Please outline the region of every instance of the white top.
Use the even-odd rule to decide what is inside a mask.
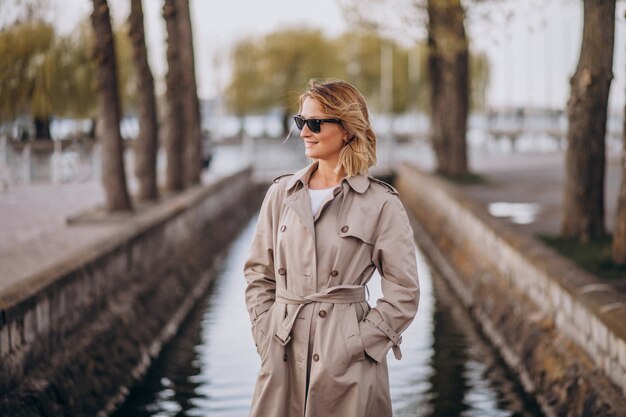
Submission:
[[[310,198],[311,202],[312,213],[315,214],[320,208],[322,204],[326,199],[330,195],[331,195],[335,187],[323,189],[309,189]]]

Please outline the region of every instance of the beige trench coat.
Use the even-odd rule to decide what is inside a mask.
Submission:
[[[391,186],[363,174],[342,180],[314,217],[307,186],[309,177],[316,167],[315,163],[297,173],[275,179],[264,200],[244,273],[247,283],[245,296],[252,323],[253,336],[261,362],[250,415],[256,417],[368,417],[392,416],[386,358],[390,348],[400,360],[400,333],[407,328],[417,312],[419,291],[413,235],[406,213],[395,190]],[[376,268],[382,277],[382,296],[373,308],[368,305],[365,286]]]

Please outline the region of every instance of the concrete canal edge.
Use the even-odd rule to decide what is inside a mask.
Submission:
[[[411,165],[404,164],[399,167],[395,184],[407,209],[418,220],[414,226],[418,243],[457,294],[507,364],[518,376],[525,390],[537,400],[547,416],[626,416],[626,305],[622,299],[595,278],[536,239],[520,234],[502,220],[491,217],[482,206],[471,200],[451,183],[423,172]]]
[[[125,232],[97,242],[80,253],[68,253],[67,265],[59,265],[35,277],[31,292],[27,282],[11,294],[3,293],[0,302],[0,416],[39,416],[43,415],[106,416],[123,400],[134,382],[142,376],[162,347],[175,333],[188,312],[205,292],[216,274],[211,268],[233,238],[258,208],[262,194],[252,181],[249,168],[207,186],[197,186],[132,215],[114,217],[114,222],[124,222]]]

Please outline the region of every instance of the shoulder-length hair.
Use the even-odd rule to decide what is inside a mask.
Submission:
[[[343,169],[349,177],[362,173],[367,173],[368,169],[376,164],[376,136],[371,127],[367,106],[361,93],[354,87],[347,82],[338,80],[334,81],[322,82],[311,79],[309,89],[302,94],[299,99],[301,111],[304,99],[310,98],[319,102],[327,116],[341,120],[341,125],[347,133],[346,143],[340,152],[339,162],[335,172],[338,173]]]

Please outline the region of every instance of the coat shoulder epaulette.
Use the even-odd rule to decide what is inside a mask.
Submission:
[[[386,182],[374,177],[370,176],[369,175],[368,179],[372,182],[379,184],[383,186],[386,192],[396,195],[399,195],[398,191],[392,186]]]
[[[293,175],[293,173],[285,173],[287,174],[283,174],[276,177],[271,181],[274,183],[278,183],[284,178],[289,177]]]

